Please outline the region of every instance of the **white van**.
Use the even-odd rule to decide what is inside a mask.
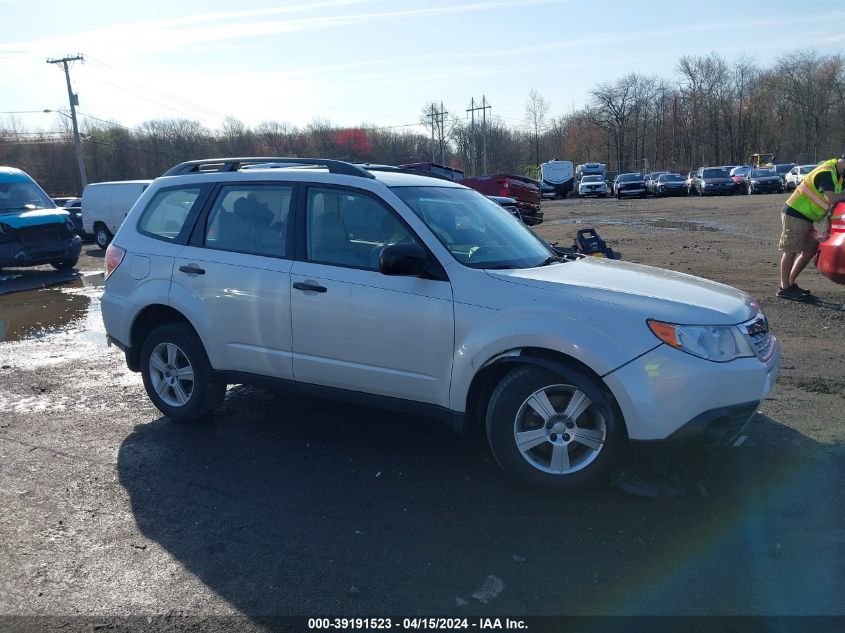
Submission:
[[[83,230],[88,234],[93,234],[96,242],[100,248],[105,249],[134,204],[153,180],[134,180],[124,181],[93,183],[86,186],[82,199],[82,210]]]

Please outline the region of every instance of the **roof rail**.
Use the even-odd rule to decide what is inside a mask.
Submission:
[[[236,157],[228,158],[204,159],[184,162],[171,167],[162,176],[169,176],[199,173],[230,172],[239,170],[242,166],[268,163],[290,165],[315,166],[326,167],[330,173],[370,178],[375,178],[371,173],[362,168],[347,162],[331,159],[276,157]]]

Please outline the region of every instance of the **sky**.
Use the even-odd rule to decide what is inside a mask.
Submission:
[[[64,118],[42,110],[68,109],[68,98],[63,72],[45,60],[82,53],[86,61],[71,64],[72,89],[79,94],[81,121],[111,120],[130,127],[154,118],[191,118],[215,129],[230,115],[253,127],[263,121],[286,121],[301,127],[318,118],[339,125],[409,126],[418,122],[425,103],[442,101],[451,118],[466,118],[471,98],[486,96],[492,108],[487,112],[513,126],[525,125],[525,106],[529,91],[536,88],[550,105],[550,116],[558,116],[586,104],[595,85],[634,72],[674,79],[677,60],[683,55],[705,55],[714,51],[731,60],[746,56],[765,66],[782,54],[799,48],[834,54],[845,51],[845,32],[837,27],[845,18],[845,4],[830,1],[702,2],[659,2],[539,0],[481,0],[412,2],[408,0],[246,0],[224,2],[216,0],[74,1],[0,0],[0,122],[13,120],[21,130],[57,130]]]

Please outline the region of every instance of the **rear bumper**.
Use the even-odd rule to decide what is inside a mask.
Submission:
[[[634,197],[643,196],[647,195],[647,190],[644,188],[640,189],[618,190],[617,195],[621,197]]]
[[[22,267],[29,266],[35,266],[63,260],[76,259],[80,256],[82,241],[78,235],[70,239],[48,241],[32,244],[23,244],[19,242],[13,242],[0,244],[0,266]]]

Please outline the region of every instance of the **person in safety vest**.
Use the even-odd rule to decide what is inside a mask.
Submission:
[[[811,301],[811,293],[797,285],[796,280],[798,276],[813,258],[819,245],[813,229],[814,223],[827,219],[827,224],[824,233],[828,235],[830,228],[829,211],[835,203],[844,200],[843,183],[845,176],[845,153],[838,159],[831,159],[821,163],[801,180],[783,208],[782,213],[782,232],[779,243],[779,250],[783,252],[780,264],[780,287],[775,296],[796,301]]]

